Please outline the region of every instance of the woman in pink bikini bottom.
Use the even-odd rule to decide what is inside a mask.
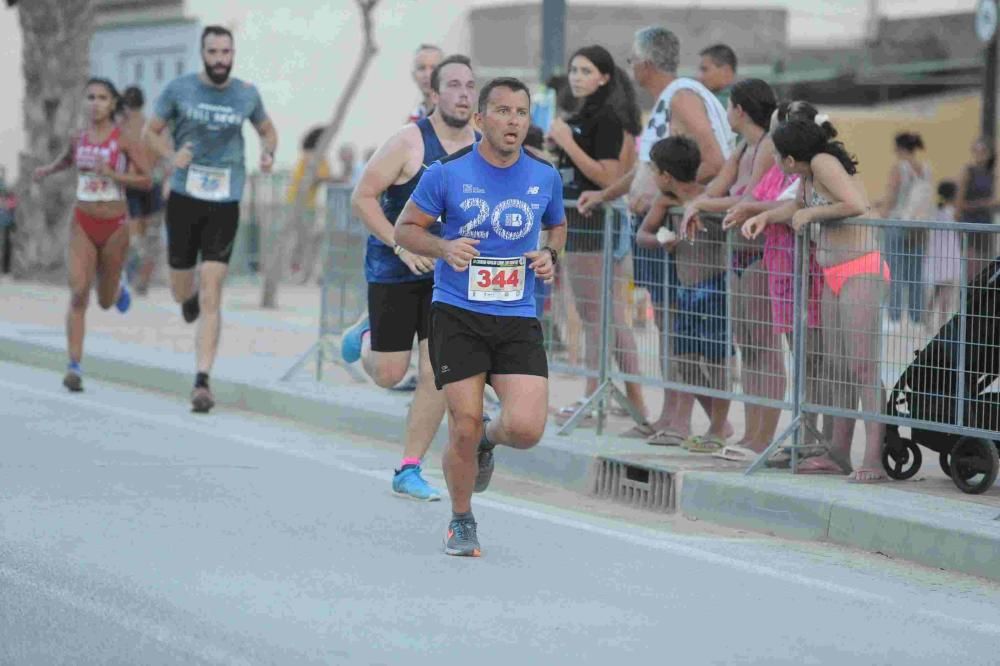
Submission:
[[[845,410],[857,410],[859,398],[862,410],[872,413],[880,412],[884,401],[879,368],[881,307],[890,276],[888,268],[878,251],[866,252],[864,248],[874,245],[869,229],[860,225],[844,224],[845,219],[866,214],[871,208],[862,184],[856,177],[858,163],[835,138],[836,131],[825,116],[819,114],[813,121],[789,120],[773,132],[777,161],[786,174],[797,174],[803,183],[796,199],[752,218],[745,224],[746,232],[755,236],[770,224],[790,221],[795,233],[812,231],[811,227],[819,227],[817,261],[823,274],[822,305],[824,370],[825,383],[832,388],[832,405]],[[873,483],[886,479],[881,462],[884,426],[874,421],[865,421],[866,447],[861,467],[852,470],[850,455],[854,418],[836,417],[832,419],[832,442],[826,454],[805,460],[799,468],[800,473],[829,474],[848,474],[853,483]]]

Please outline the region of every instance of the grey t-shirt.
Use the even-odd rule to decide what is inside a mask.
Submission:
[[[193,161],[189,168],[175,170],[171,179],[171,190],[202,200],[220,202],[235,202],[241,199],[245,182],[244,143],[241,126],[246,119],[257,125],[267,117],[261,98],[255,86],[233,77],[225,88],[218,88],[204,83],[197,74],[191,73],[171,81],[156,102],[155,113],[162,120],[172,123],[174,144],[178,149],[186,143],[192,143]]]

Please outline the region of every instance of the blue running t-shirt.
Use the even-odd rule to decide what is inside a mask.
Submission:
[[[238,202],[242,196],[245,178],[243,123],[246,119],[255,125],[263,121],[266,115],[261,98],[255,86],[233,77],[225,88],[218,88],[204,83],[198,74],[191,73],[177,78],[169,83],[156,102],[155,113],[158,118],[173,124],[173,141],[177,150],[190,141],[194,158],[188,169],[176,169],[171,176],[171,190],[197,199],[219,202]]]
[[[412,196],[413,202],[426,214],[442,219],[442,239],[450,241],[463,236],[480,240],[476,247],[480,254],[465,271],[457,272],[442,259],[436,262],[433,300],[482,314],[524,317],[535,317],[534,272],[528,268],[525,253],[538,249],[540,229],[561,225],[564,221],[561,179],[557,170],[550,164],[522,150],[514,165],[504,168],[493,166],[481,156],[478,142],[434,164],[425,172]]]

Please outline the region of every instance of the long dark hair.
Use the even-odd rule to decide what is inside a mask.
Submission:
[[[123,98],[113,83],[108,79],[100,77],[91,77],[86,83],[84,89],[92,85],[101,85],[105,87],[111,96],[114,104],[111,113],[113,117],[123,112],[125,107]]]
[[[584,100],[582,105],[569,121],[570,124],[577,124],[593,117],[608,104],[616,85],[617,73],[613,57],[605,48],[598,45],[593,45],[579,48],[569,59],[570,64],[578,56],[586,57],[603,74],[609,76],[608,82],[604,85],[600,86]]]
[[[733,107],[739,106],[750,118],[753,123],[767,132],[771,118],[777,106],[776,96],[772,88],[765,81],[758,79],[744,79],[735,84],[732,89],[730,100]]]
[[[843,143],[832,139],[829,131],[837,132],[827,120],[822,126],[813,121],[792,119],[778,127],[773,134],[772,138],[776,148],[783,157],[791,157],[798,162],[809,162],[819,154],[829,154],[837,159],[848,174],[853,175],[857,173],[858,160],[849,153]],[[826,125],[831,126],[827,130]]]
[[[638,136],[642,131],[642,116],[635,89],[627,73],[620,67],[616,65],[616,75],[614,79],[614,87],[610,98],[612,106],[625,131],[632,136]]]

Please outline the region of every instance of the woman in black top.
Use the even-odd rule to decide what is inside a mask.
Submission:
[[[575,200],[582,191],[602,189],[614,182],[626,171],[626,163],[635,159],[635,137],[639,131],[639,116],[633,95],[628,95],[630,83],[620,75],[612,57],[604,47],[594,45],[578,49],[570,59],[568,71],[569,86],[580,107],[566,120],[554,119],[548,137],[555,147],[566,200]],[[604,216],[600,211],[584,216],[567,206],[566,276],[569,280],[584,329],[587,367],[592,371],[596,370],[599,356],[602,261]],[[614,261],[615,291],[613,295],[615,332],[613,347],[618,364],[625,374],[638,375],[640,371],[635,339],[631,329],[626,324],[625,289],[629,285],[623,261]],[[646,412],[640,384],[626,382],[626,392],[633,405],[644,416]],[[652,430],[645,422],[626,433],[640,438],[652,434]],[[583,400],[559,410],[559,416],[569,418]],[[588,378],[585,395],[591,395],[597,388],[597,378]]]

